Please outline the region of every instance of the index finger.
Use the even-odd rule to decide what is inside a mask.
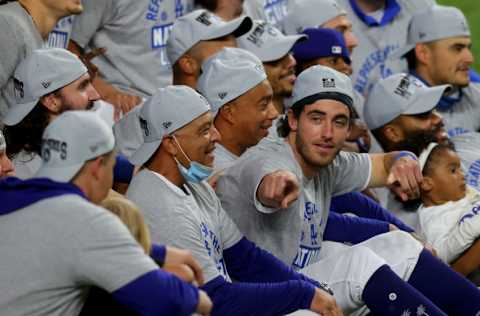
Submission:
[[[204,283],[204,279],[203,272],[201,268],[199,263],[192,257],[189,258],[191,259],[187,262],[188,264],[192,269],[194,273],[195,277],[195,279],[199,285],[200,286],[202,286]]]

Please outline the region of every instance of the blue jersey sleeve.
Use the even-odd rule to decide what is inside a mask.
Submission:
[[[224,259],[230,276],[239,281],[244,282],[280,282],[292,280],[300,280],[308,282],[319,288],[320,286],[318,282],[298,273],[268,252],[256,246],[255,244],[244,237],[237,243],[231,247],[223,251]]]
[[[315,289],[312,284],[299,280],[295,280],[277,283],[228,283],[220,275],[206,284],[201,288],[207,292],[213,303],[212,316],[274,316],[287,314],[300,309],[309,309],[313,298]]]
[[[401,230],[408,232],[413,232],[414,230],[399,219],[386,209],[382,207],[379,203],[359,192],[349,192],[332,198],[330,210],[340,214],[351,213],[364,218],[375,219],[381,221],[387,222],[396,226]]]
[[[198,288],[184,282],[175,276],[167,272],[157,269],[143,275],[112,293],[113,298],[128,308],[142,315],[163,315],[167,316],[174,315],[190,315],[195,312],[198,302]]]

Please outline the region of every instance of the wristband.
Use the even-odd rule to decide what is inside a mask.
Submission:
[[[409,157],[416,161],[418,161],[418,160],[417,156],[413,153],[409,151],[400,151],[394,158],[394,162],[403,157]]]

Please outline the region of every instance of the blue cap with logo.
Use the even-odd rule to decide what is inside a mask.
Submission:
[[[338,57],[342,57],[349,65],[351,62],[348,51],[342,34],[336,30],[323,28],[308,28],[302,32],[308,36],[308,39],[295,44],[292,51],[295,59],[299,61],[306,60],[310,60],[318,58],[338,56]]]

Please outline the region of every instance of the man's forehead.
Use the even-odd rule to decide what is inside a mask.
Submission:
[[[213,116],[211,112],[212,111],[209,111],[205,113],[196,118],[192,121],[184,126],[178,129],[175,133],[182,134],[192,134],[196,133],[198,129],[199,129],[205,125],[210,124],[213,122]]]
[[[342,102],[336,100],[330,99],[321,99],[305,106],[305,110],[306,114],[317,111],[326,113],[330,114],[334,116],[342,114],[347,114],[348,116],[350,112],[348,106]]]
[[[468,36],[455,36],[457,37],[452,37],[440,39],[440,40],[435,41],[431,42],[434,43],[434,46],[449,46],[458,44],[465,45],[470,45],[472,42],[471,38]]]

